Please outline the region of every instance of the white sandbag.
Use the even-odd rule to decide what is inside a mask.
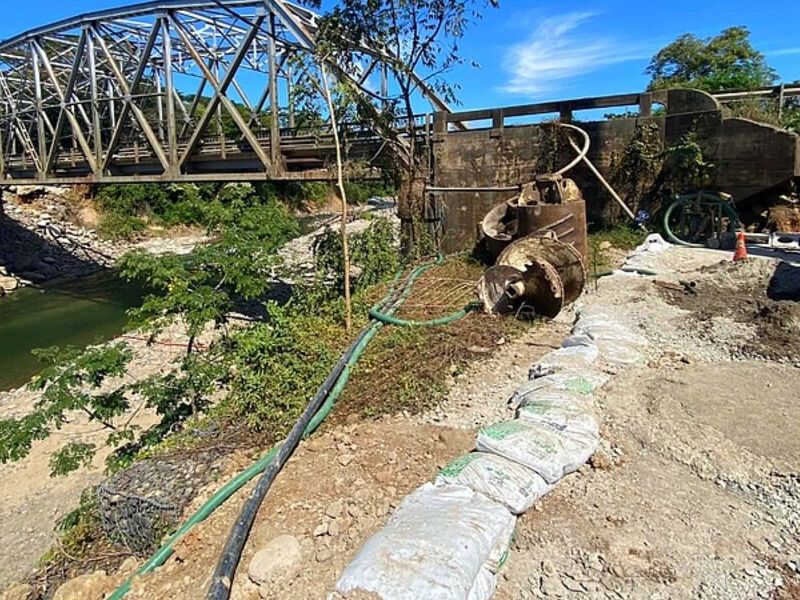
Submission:
[[[529,373],[531,379],[516,390],[507,403],[516,410],[524,397],[541,390],[562,390],[586,396],[591,396],[597,388],[605,384],[608,379],[607,375],[597,370],[586,368],[579,371],[565,370],[556,372],[549,370],[540,370],[534,365]]]
[[[465,486],[503,505],[513,513],[518,515],[527,512],[537,500],[549,491],[551,487],[536,473],[527,467],[492,454],[474,452],[458,458],[440,472],[435,484],[440,485],[448,484]]]
[[[641,350],[647,346],[648,342],[646,338],[634,332],[614,319],[606,313],[589,309],[583,309],[579,314],[579,318],[573,330],[573,335],[584,335],[590,337],[598,348],[600,357],[604,362],[616,366],[625,366],[643,362],[645,358]]]
[[[644,242],[634,250],[631,256],[634,256],[646,253],[652,253],[659,254],[667,250],[673,246],[662,238],[661,234],[655,233],[647,236]]]
[[[527,394],[523,394],[519,396],[519,402],[515,408],[519,409],[523,404],[539,400],[549,401],[560,406],[575,406],[585,411],[594,412],[594,396],[577,393],[562,389],[551,387],[546,387],[534,390]]]
[[[595,344],[589,345],[579,345],[566,347],[550,352],[538,360],[536,364],[546,368],[550,368],[558,370],[563,369],[569,369],[574,370],[588,367],[597,361],[599,354],[599,350]]]
[[[435,486],[429,483],[416,490],[401,503],[386,526],[366,542],[337,582],[337,591],[345,595],[357,591],[371,592],[384,600],[467,600],[485,564],[491,559],[496,560],[504,546],[507,550],[510,535],[517,520],[506,508],[463,486]]]
[[[553,388],[566,390],[585,395],[591,395],[594,391],[595,387],[589,379],[585,377],[582,372],[570,371],[559,371],[540,376],[533,376],[528,383],[524,384],[519,390],[522,394],[534,389]],[[529,373],[529,375],[534,375],[534,373]]]
[[[555,382],[551,387],[566,389],[587,395],[591,394],[596,390],[606,384],[611,376],[589,365],[578,365],[573,367],[568,364],[559,365],[546,361],[540,361],[533,364],[529,372],[529,380],[535,380],[550,377],[550,382]]]
[[[541,423],[534,423],[519,419],[503,422],[483,429],[478,433],[477,451],[493,453],[528,467],[538,473],[550,484],[555,484],[565,475],[574,471],[587,462],[598,446],[598,441],[560,431]]]
[[[612,365],[619,366],[626,366],[643,363],[645,360],[645,356],[639,349],[639,347],[628,342],[620,340],[599,341],[598,346],[602,360]]]
[[[648,341],[644,336],[640,335],[621,325],[613,324],[588,324],[580,320],[576,325],[575,330],[576,332],[590,335],[593,338],[596,345],[603,341],[623,341],[633,345],[643,346],[647,345]]]
[[[578,334],[574,333],[567,338],[566,338],[562,344],[562,348],[581,348],[586,347],[590,349],[594,347],[595,345],[594,339],[590,336],[586,334]]]
[[[468,596],[468,600],[489,600],[494,594],[496,587],[496,577],[492,572],[485,568],[482,568]]]
[[[574,332],[580,334],[588,335],[592,337],[597,346],[604,341],[622,341],[634,346],[645,347],[648,343],[647,339],[643,336],[632,331],[628,328],[617,323],[611,322],[600,322],[594,319],[590,320],[580,319],[576,324]]]
[[[561,390],[542,390],[541,392],[528,395],[521,402],[517,412],[517,418],[529,422],[546,424],[554,429],[567,433],[571,436],[582,436],[590,440],[594,441],[599,439],[599,422],[595,413],[582,396]]]
[[[482,567],[494,574],[498,573],[507,560],[514,535],[516,527],[516,515],[514,518],[507,522],[505,526],[497,536],[496,542],[492,549],[488,558]],[[504,506],[504,510],[508,509]]]

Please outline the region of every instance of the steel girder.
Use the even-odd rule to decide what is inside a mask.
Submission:
[[[328,165],[333,151],[330,132],[321,127],[312,132],[297,130],[291,91],[298,81],[292,59],[314,49],[318,18],[313,12],[282,0],[159,0],[133,6],[87,14],[33,30],[0,43],[0,183],[47,183],[296,179],[329,179]],[[350,157],[368,163],[380,141],[368,127],[351,127]],[[365,67],[359,75],[337,74],[363,84],[374,70],[376,54],[365,48]],[[436,109],[445,107],[431,90],[422,89]]]

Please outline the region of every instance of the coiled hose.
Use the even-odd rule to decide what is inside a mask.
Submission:
[[[669,240],[678,245],[694,248],[704,248],[708,245],[704,243],[695,243],[679,238],[673,231],[670,224],[673,213],[678,209],[689,203],[697,201],[705,201],[719,204],[722,211],[729,218],[728,232],[735,232],[740,225],[739,217],[731,204],[723,199],[718,195],[711,192],[701,191],[696,193],[685,195],[680,197],[671,204],[665,212],[663,219],[663,228]]]
[[[286,442],[276,445],[262,458],[232,479],[221,488],[178,528],[157,551],[136,572],[134,576],[146,575],[159,567],[173,554],[175,545],[196,525],[206,519],[221,505],[259,474],[267,475],[267,471],[273,465]],[[304,421],[314,405],[320,407],[302,429],[302,437],[307,438],[320,426],[332,409],[345,387],[353,368],[370,342],[384,325],[379,319],[365,328],[342,357],[318,391],[300,421]],[[443,257],[439,256],[435,262],[416,267],[401,286],[397,286],[401,277],[400,272],[396,277],[387,296],[372,308],[376,312],[391,316],[408,297],[416,280],[426,271],[436,264],[443,263]],[[132,576],[115,590],[108,600],[120,600],[131,590]],[[239,558],[225,560],[225,570],[230,571],[227,581],[232,581]],[[254,503],[253,519],[257,510],[255,490],[247,504]],[[228,598],[230,591],[229,587],[223,586],[221,598]],[[261,492],[265,495],[272,483],[264,483]],[[239,557],[249,530],[249,526],[242,539]],[[241,517],[235,526],[238,531],[240,522],[246,524]],[[299,428],[299,423],[292,432]],[[226,581],[223,573],[222,582]],[[324,402],[319,402],[321,396]]]

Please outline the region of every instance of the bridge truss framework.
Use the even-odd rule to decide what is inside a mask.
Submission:
[[[303,123],[304,114],[295,106],[296,86],[319,78],[310,72],[316,63],[308,60],[315,46],[319,16],[305,8],[280,0],[160,0],[89,14],[30,31],[0,44],[0,183],[34,183],[175,182],[223,180],[331,179],[334,150],[331,130],[323,123]],[[364,164],[362,175],[374,173],[369,164],[385,145],[371,128],[352,124],[346,130],[348,159]],[[332,65],[333,72],[365,88],[368,79],[380,79],[380,97],[387,97],[390,74],[378,53],[366,48],[357,73],[345,73]],[[420,79],[420,89],[438,111],[448,108]]]

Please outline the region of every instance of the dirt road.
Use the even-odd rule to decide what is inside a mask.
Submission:
[[[763,260],[735,266],[716,253],[674,249],[650,260],[650,266],[664,273],[655,280],[617,277],[600,282],[599,290],[585,300],[586,305],[601,309],[637,329],[655,343],[648,363],[616,376],[598,397],[604,422],[605,451],[593,461],[596,466],[566,480],[538,508],[520,521],[515,546],[498,588],[497,599],[540,598],[797,598],[800,551],[800,409],[797,400],[800,372],[790,345],[796,341],[782,322],[771,319],[764,306],[797,315],[796,301],[780,306],[766,296],[777,265]],[[661,283],[674,283],[695,281],[694,292],[664,292]],[[785,339],[783,353],[773,340]]]

